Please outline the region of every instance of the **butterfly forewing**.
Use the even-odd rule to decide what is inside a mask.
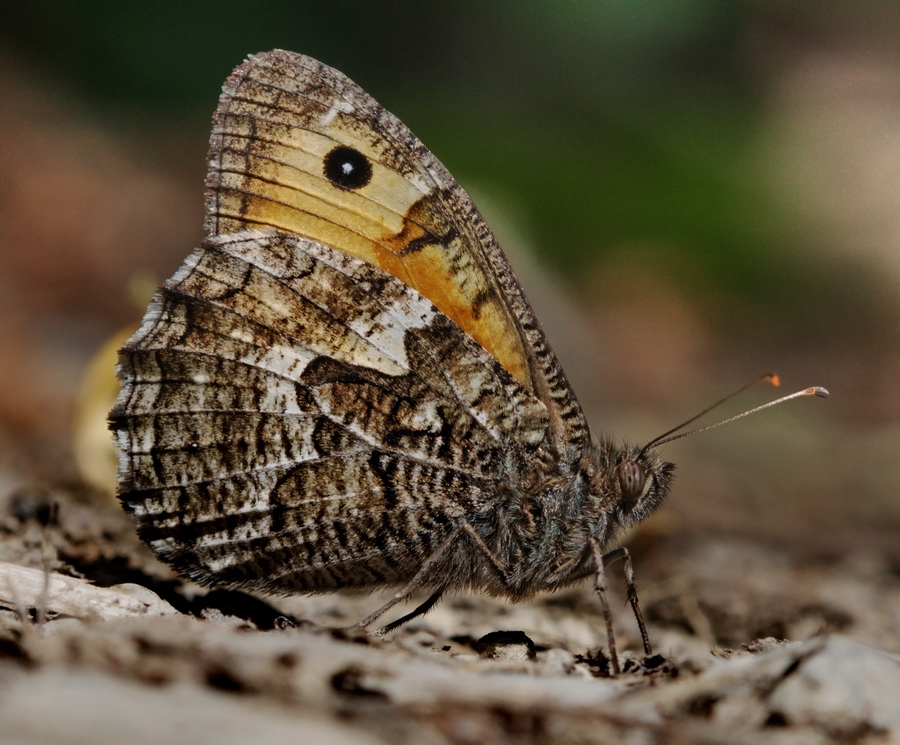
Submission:
[[[315,240],[380,267],[423,295],[494,357],[513,376],[549,407],[555,446],[564,464],[577,458],[588,439],[586,423],[568,383],[496,241],[469,198],[441,164],[405,126],[344,75],[308,57],[280,50],[251,57],[227,81],[216,114],[210,152],[207,233],[222,234],[254,227],[272,227]],[[344,182],[334,176],[343,169],[352,175]]]

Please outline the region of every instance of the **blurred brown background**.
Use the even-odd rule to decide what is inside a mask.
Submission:
[[[801,400],[723,429],[665,446],[665,455],[679,464],[677,485],[656,532],[676,539],[702,532],[754,536],[785,550],[827,555],[880,553],[900,565],[900,4],[893,2],[634,2],[626,3],[476,2],[371,4],[358,2],[180,3],[167,6],[38,0],[6,8],[0,43],[0,492],[36,484],[76,486],[80,478],[72,460],[72,417],[85,366],[106,338],[141,316],[130,288],[142,271],[163,280],[199,240],[209,119],[225,76],[249,53],[280,47],[310,54],[345,72],[409,125],[472,193],[503,241],[597,430],[646,441],[761,372],[779,371],[788,391],[817,383],[831,389],[830,401]],[[761,402],[771,393],[758,389],[727,405],[720,416]]]

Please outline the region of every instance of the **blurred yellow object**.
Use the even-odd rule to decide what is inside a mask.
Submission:
[[[117,479],[116,474],[117,460],[112,437],[107,424],[107,418],[120,389],[115,370],[118,360],[118,351],[124,343],[140,326],[136,322],[110,336],[93,356],[85,369],[75,407],[73,427],[73,448],[76,467],[83,481],[96,490],[112,497],[116,494]],[[157,277],[151,272],[138,270],[132,275],[127,284],[126,291],[136,309],[142,314],[159,284]]]
[[[92,357],[83,376],[75,409],[73,435],[73,448],[76,466],[83,481],[96,490],[112,497],[116,492],[116,457],[112,436],[107,425],[107,418],[118,394],[120,387],[115,371],[119,349],[127,338],[138,328],[134,325],[120,330],[108,339]]]

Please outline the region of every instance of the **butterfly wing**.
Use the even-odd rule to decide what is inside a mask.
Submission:
[[[119,484],[122,503],[135,516],[142,539],[179,571],[203,583],[283,592],[396,583],[409,579],[452,529],[453,519],[497,507],[497,501],[536,477],[549,432],[548,410],[479,345],[417,291],[374,265],[319,243],[280,232],[246,231],[207,239],[155,296],[141,327],[121,351],[119,372],[124,388],[110,418],[120,452]]]
[[[274,228],[315,240],[376,265],[416,290],[489,352],[514,378],[547,406],[553,447],[561,469],[578,462],[590,439],[583,413],[501,249],[469,197],[430,151],[398,120],[343,74],[309,57],[278,50],[249,58],[226,82],[215,117],[209,160],[206,231],[210,236],[259,227]]]

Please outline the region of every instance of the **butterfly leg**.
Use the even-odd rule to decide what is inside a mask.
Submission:
[[[379,632],[381,634],[386,634],[396,629],[410,621],[426,613],[439,601],[443,594],[444,590],[442,589],[434,593],[424,602],[411,612],[392,622],[384,626]]]
[[[423,584],[428,577],[433,566],[440,560],[444,558],[448,549],[459,539],[462,529],[457,527],[450,533],[423,563],[411,580],[399,590],[384,604],[354,626],[361,628],[365,628],[376,620],[398,603],[405,599]],[[436,603],[441,594],[443,589],[412,613],[400,620],[399,625],[425,612]]]
[[[483,552],[501,579],[504,583],[508,582],[509,574],[508,570],[504,567],[500,561],[487,545],[483,539],[469,522],[463,520],[461,527],[471,539],[477,548]]]
[[[606,566],[617,560],[622,560],[626,583],[626,594],[639,627],[645,655],[649,656],[653,653],[642,613],[639,605],[633,566],[630,555],[627,549],[622,546],[602,556],[603,560]]]
[[[595,562],[594,587],[600,599],[607,632],[608,645],[610,664],[613,675],[619,675],[621,671],[619,664],[612,621],[612,617],[607,596],[607,579],[605,569],[605,560],[600,542],[596,540],[591,540],[592,550]]]

